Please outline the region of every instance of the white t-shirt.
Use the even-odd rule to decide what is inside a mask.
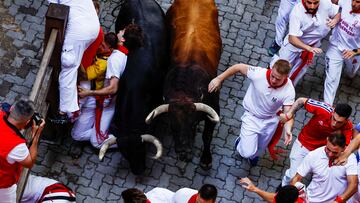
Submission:
[[[289,35],[296,36],[305,44],[313,46],[320,47],[321,43],[320,41],[327,35],[330,29],[326,24],[328,18],[333,18],[338,12],[339,7],[331,2],[331,0],[321,0],[317,11],[315,16],[313,18],[312,14],[307,14],[302,2],[297,3],[293,9],[290,15],[289,28],[289,33],[286,37],[284,41],[285,45],[289,43]],[[295,52],[303,51],[303,50],[294,46],[290,46],[291,50]]]
[[[337,46],[340,51],[356,49],[360,48],[360,14],[352,13],[351,15],[350,13],[352,9],[352,1],[350,0],[339,0],[338,5],[342,8],[341,15],[341,19],[340,21],[334,29],[331,37],[329,41],[332,45]]]
[[[329,160],[325,152],[325,146],[324,146],[310,152],[304,159],[302,163],[298,168],[297,171],[301,176],[305,177],[307,174],[312,173],[312,180],[309,185],[307,189],[307,197],[310,203],[321,203],[330,202],[335,200],[336,196],[343,194],[347,187],[347,176],[352,175],[357,175],[357,162],[354,154],[350,155],[347,162],[345,166],[333,166],[329,167]]]
[[[173,198],[173,203],[188,203],[188,202],[192,196],[198,193],[198,191],[190,188],[183,188],[178,190],[177,190],[174,195]]]
[[[66,5],[70,7],[70,9],[66,31],[66,37],[70,37],[71,39],[82,40],[86,40],[95,39],[99,33],[100,27],[99,19],[94,6],[92,0],[48,0],[49,3],[58,3]]]
[[[104,88],[105,87],[109,86],[110,79],[113,77],[120,79],[120,78],[124,71],[126,66],[127,59],[127,55],[126,55],[118,50],[114,50],[110,56],[107,61],[107,66],[104,84]]]
[[[163,188],[156,187],[145,194],[148,200],[152,203],[172,203],[172,200],[173,196],[175,193],[167,189]]]
[[[7,157],[7,160],[9,164],[12,164],[16,162],[20,162],[26,159],[26,157],[30,154],[29,150],[26,145],[25,143],[22,143],[13,148],[9,153]]]
[[[258,67],[249,66],[247,73],[247,77],[251,80],[251,82],[246,92],[243,102],[244,109],[248,111],[255,116],[259,118],[269,118],[275,116],[278,110],[284,105],[291,105],[294,103],[295,95],[295,91],[291,81],[288,79],[287,83],[283,86],[275,89],[270,87],[266,76],[267,69]]]

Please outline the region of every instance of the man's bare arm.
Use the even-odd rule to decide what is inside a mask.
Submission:
[[[274,202],[274,199],[276,195],[275,193],[271,193],[263,190],[255,186],[250,179],[246,177],[247,178],[241,178],[239,181],[241,185],[242,183],[242,187],[251,192],[255,192],[256,193],[267,202],[270,203]]]
[[[284,134],[285,136],[284,143],[286,146],[290,144],[292,140],[292,131],[294,123],[294,121],[293,116],[292,118],[285,122],[284,127],[285,132]],[[290,111],[291,107],[292,106],[287,105],[283,107],[284,111],[284,114],[286,114]]]
[[[322,49],[315,47],[310,46],[302,42],[297,36],[289,35],[289,42],[294,46],[301,49],[317,54],[321,54],[323,52]]]
[[[356,175],[348,175],[347,178],[347,182],[348,184],[346,189],[342,195],[339,195],[339,196],[345,203],[351,196],[352,198],[353,194],[357,191],[358,187],[358,176]]]
[[[236,74],[238,72],[246,77],[249,66],[250,65],[244,64],[236,64],[230,67],[225,71],[212,80],[210,82],[208,86],[208,92],[218,91],[220,88],[223,81],[227,78],[231,76]]]
[[[307,98],[302,97],[298,98],[287,112],[284,111],[284,113],[280,114],[280,121],[284,123],[285,123],[293,118],[295,113],[301,108],[303,107],[305,103],[308,99],[308,98]]]
[[[294,185],[294,187],[296,182],[300,182],[301,181],[303,177],[298,173],[296,173],[296,174],[292,179],[290,183],[290,185]]]
[[[334,164],[339,165],[344,165],[347,161],[348,157],[360,147],[360,132],[355,129],[353,131],[353,136],[351,141],[342,154],[335,160],[334,159]]]

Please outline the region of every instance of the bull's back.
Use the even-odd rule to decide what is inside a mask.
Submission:
[[[221,43],[220,32],[218,22],[218,15],[217,8],[213,0],[175,0],[174,4],[172,5],[167,14],[168,22],[171,28],[171,47],[172,63],[189,63],[194,62],[205,68],[212,76],[216,75],[216,72],[220,57],[221,49]]]

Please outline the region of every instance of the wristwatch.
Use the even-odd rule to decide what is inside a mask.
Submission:
[[[358,51],[358,49],[354,49],[352,50],[356,55],[359,54]]]

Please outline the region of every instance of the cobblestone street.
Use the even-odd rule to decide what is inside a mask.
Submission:
[[[282,176],[289,165],[288,158],[290,147],[285,148],[282,139],[278,145],[287,151],[274,162],[267,153],[261,157],[258,166],[250,168],[246,160],[242,160],[234,151],[234,142],[239,133],[241,123],[240,119],[244,111],[242,101],[249,83],[244,77],[238,75],[225,81],[222,86],[220,98],[220,115],[221,121],[216,127],[212,140],[213,165],[209,171],[202,170],[199,165],[202,143],[201,135],[196,136],[194,152],[195,156],[191,162],[185,165],[176,159],[176,155],[172,147],[173,143],[169,135],[162,140],[165,148],[163,156],[158,160],[147,159],[148,168],[143,176],[137,177],[130,172],[128,164],[116,150],[109,151],[101,163],[98,159],[98,151],[87,145],[82,148],[82,153],[77,159],[73,159],[71,155],[72,150],[79,149],[72,141],[70,135],[64,138],[63,144],[59,146],[44,142],[40,144],[36,167],[31,168],[32,173],[56,179],[66,184],[77,192],[77,201],[89,203],[96,202],[121,202],[120,194],[125,189],[133,187],[148,191],[155,187],[164,187],[174,191],[184,187],[189,187],[197,189],[204,183],[214,184],[218,189],[218,203],[242,202],[247,203],[263,201],[255,195],[245,191],[238,182],[238,178],[247,176],[262,189],[273,191],[280,184]],[[29,94],[35,79],[43,52],[43,43],[45,24],[45,15],[48,4],[46,0],[1,0],[0,5],[0,102],[6,101],[12,104],[16,98]],[[266,53],[275,36],[275,29],[274,25],[280,0],[216,0],[219,12],[219,19],[223,48],[219,69],[219,73],[232,65],[240,62],[263,67],[267,67],[271,58]],[[296,87],[296,97],[305,96],[322,101],[324,77],[324,54],[316,56],[314,63]],[[353,108],[352,120],[356,123],[360,122],[360,73],[353,80],[343,76],[335,103],[339,101],[349,103]],[[114,19],[110,13],[121,0],[101,0],[101,25],[105,28],[105,32],[114,31]],[[304,124],[311,116],[300,109],[297,114],[293,135],[297,135]],[[158,0],[165,12],[173,1],[167,0]],[[325,39],[322,46],[326,50],[327,43]]]

